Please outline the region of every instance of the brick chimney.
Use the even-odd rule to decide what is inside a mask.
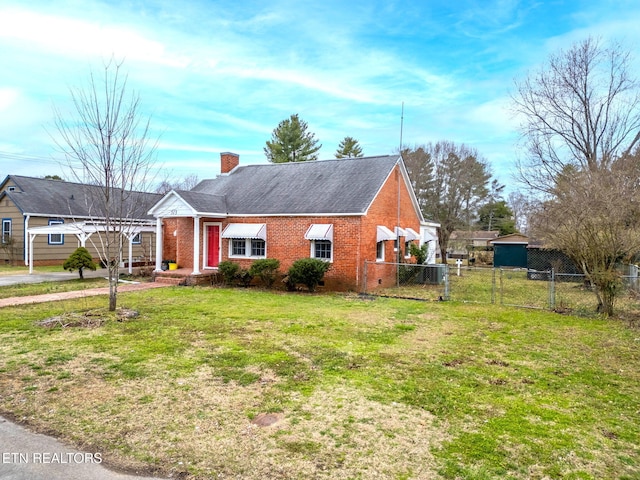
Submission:
[[[227,174],[232,170],[239,165],[239,155],[229,152],[224,152],[220,154],[221,158],[221,174]]]

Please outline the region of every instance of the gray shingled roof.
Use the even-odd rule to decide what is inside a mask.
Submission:
[[[104,211],[100,203],[101,195],[98,191],[101,187],[57,180],[30,177],[15,175],[9,175],[17,187],[15,191],[6,191],[5,193],[23,214],[28,214],[55,217],[99,218],[104,217]],[[128,218],[141,219],[151,219],[154,218],[147,213],[149,208],[163,197],[159,194],[140,192],[127,192],[123,211]],[[113,212],[111,216],[118,217]]]
[[[212,195],[225,196],[228,215],[343,214],[364,214],[389,175],[400,159],[399,155],[384,156],[274,164],[247,165],[238,167],[229,174],[201,182],[191,191]],[[199,211],[212,211],[208,208]]]
[[[178,190],[175,192],[198,212],[202,212],[223,214],[227,214],[227,209],[226,200],[224,196],[193,191]]]

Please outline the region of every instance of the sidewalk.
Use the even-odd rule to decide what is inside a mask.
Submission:
[[[5,480],[154,480],[149,477],[141,477],[119,473],[109,470],[103,465],[103,455],[98,452],[94,453],[82,452],[65,444],[54,438],[33,432],[0,416],[0,479]]]

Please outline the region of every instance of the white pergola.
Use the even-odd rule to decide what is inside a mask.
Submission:
[[[106,232],[108,228],[104,224],[89,222],[76,222],[72,223],[59,224],[37,227],[32,227],[27,229],[28,241],[28,257],[29,273],[33,274],[33,245],[36,235],[42,235],[60,234],[63,235],[74,235],[78,238],[79,246],[86,247],[87,240],[95,233]],[[153,233],[157,233],[157,227],[154,221],[148,223],[144,223],[126,224],[128,225],[120,232],[128,238],[128,272],[132,274],[132,267],[133,259],[132,252],[133,240],[138,234],[146,232]],[[110,231],[118,231],[120,226],[116,224],[110,228]],[[150,248],[149,257],[152,258],[152,242],[150,242]]]

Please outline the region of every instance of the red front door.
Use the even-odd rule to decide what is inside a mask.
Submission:
[[[219,225],[207,225],[207,260],[206,267],[218,267],[219,263],[220,253],[220,229]]]

